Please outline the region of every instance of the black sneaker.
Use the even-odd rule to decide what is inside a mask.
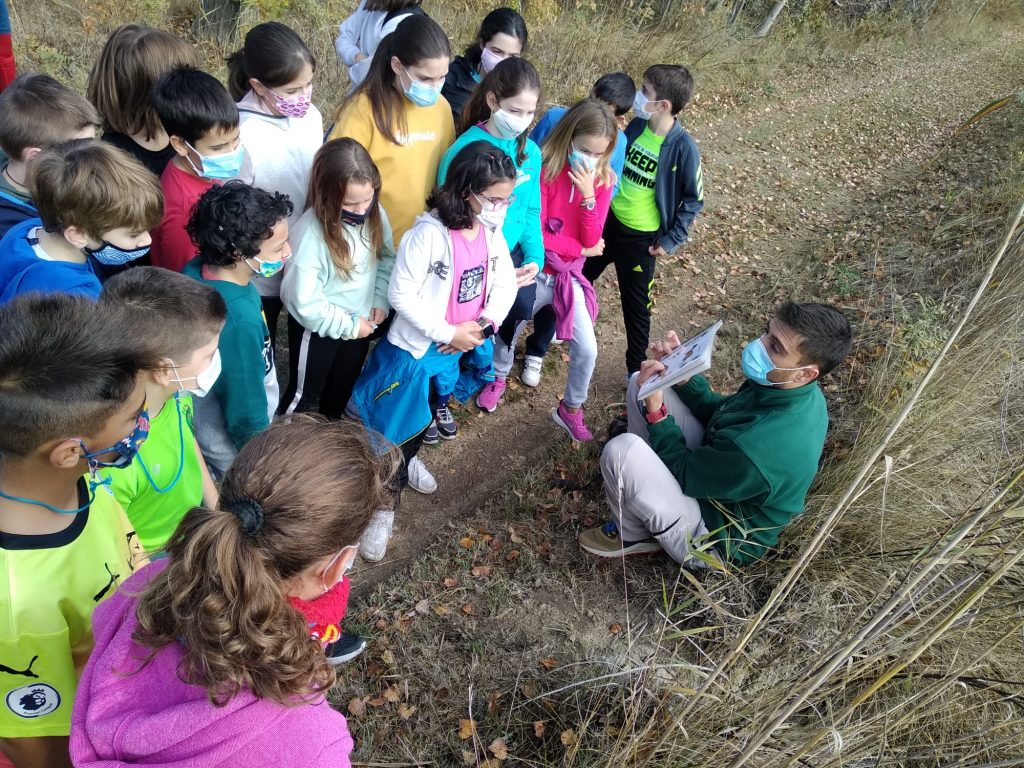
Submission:
[[[610,440],[615,437],[628,431],[628,421],[627,412],[623,411],[620,415],[613,419],[608,428],[608,439]]]
[[[422,442],[426,445],[433,445],[439,443],[440,440],[438,427],[436,421],[432,421],[424,433]]]
[[[366,640],[353,634],[342,633],[341,637],[336,641],[326,646],[324,652],[328,662],[335,666],[341,665],[350,661],[362,653],[366,646]]]
[[[452,440],[457,438],[457,424],[452,415],[447,405],[435,409],[435,421],[440,438],[447,440]]]

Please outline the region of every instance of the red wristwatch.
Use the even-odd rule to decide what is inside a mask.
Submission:
[[[667,408],[664,401],[659,409],[653,413],[645,413],[646,420],[650,424],[656,423],[667,416]]]

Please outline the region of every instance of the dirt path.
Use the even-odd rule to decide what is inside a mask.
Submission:
[[[797,75],[773,85],[748,103],[718,107],[711,98],[699,99],[685,123],[700,145],[705,169],[706,206],[683,253],[666,260],[658,275],[652,335],[702,326],[718,316],[726,321],[719,349],[738,351],[740,340],[757,336],[774,301],[783,296],[851,303],[839,294],[843,278],[875,267],[862,262],[865,248],[851,248],[849,243],[869,238],[876,248],[928,214],[905,208],[900,186],[916,174],[952,126],[985,103],[1019,88],[1024,64],[1024,45],[1008,36],[980,49],[952,44],[914,51],[898,62],[867,56],[851,59],[840,69]],[[356,567],[354,583],[366,592],[428,548],[449,523],[458,524],[474,515],[509,479],[514,470],[538,466],[551,444],[568,438],[550,419],[565,380],[564,347],[551,347],[541,386],[533,391],[517,382],[495,414],[481,414],[473,404],[460,412],[460,439],[424,449],[420,455],[439,481],[439,492],[429,497],[406,491],[386,561],[373,567]],[[602,310],[598,322],[599,357],[588,408],[588,422],[595,433],[603,429],[623,391],[625,338],[611,269],[598,284]],[[739,365],[726,354],[718,358],[712,382],[726,389],[739,374]]]

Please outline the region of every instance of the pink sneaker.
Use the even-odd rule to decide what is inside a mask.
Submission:
[[[560,401],[558,408],[551,413],[556,424],[563,428],[576,442],[587,442],[593,440],[593,436],[584,423],[582,408],[577,414],[572,414],[567,411],[565,406],[564,401]]]
[[[477,405],[485,411],[492,413],[496,410],[498,403],[506,388],[506,380],[503,378],[496,378],[493,382],[485,386],[483,390],[477,398]]]

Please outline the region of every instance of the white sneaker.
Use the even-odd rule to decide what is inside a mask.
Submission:
[[[537,387],[541,380],[541,370],[543,359],[539,357],[530,355],[526,355],[524,359],[523,366],[520,377],[524,384],[531,387]]]
[[[376,510],[373,515],[361,538],[359,552],[363,559],[368,561],[377,562],[384,558],[389,540],[392,535],[393,524],[395,512],[391,510]]]
[[[564,340],[560,339],[559,340],[557,337],[552,339],[551,344],[554,345],[560,345],[564,343]]]
[[[438,486],[436,480],[430,472],[417,456],[414,456],[409,463],[407,468],[410,487],[416,491],[425,494],[432,494],[437,490]]]

